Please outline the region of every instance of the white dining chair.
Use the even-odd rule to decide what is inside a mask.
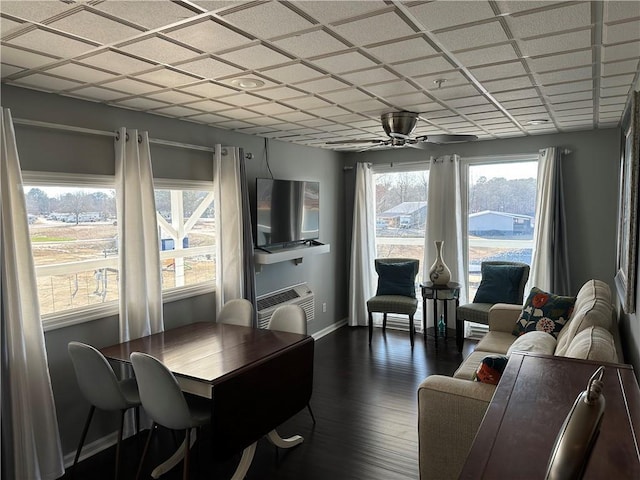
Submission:
[[[117,440],[115,466],[115,479],[119,477],[120,452],[125,412],[131,408],[135,408],[136,434],[139,430],[139,414],[138,409],[141,403],[135,378],[129,378],[122,380],[118,380],[111,366],[103,355],[98,350],[91,346],[80,342],[73,341],[68,344],[68,350],[75,372],[79,387],[83,395],[90,404],[90,408],[76,453],[73,464],[74,468],[78,461],[94,413],[96,408],[108,411],[120,410],[121,414]]]
[[[307,318],[304,309],[298,305],[289,304],[278,307],[273,313],[268,324],[267,329],[277,331],[281,331],[306,335],[307,333]],[[310,404],[308,402],[307,407],[314,424],[316,423],[315,417],[312,411]]]
[[[225,302],[216,319],[217,323],[231,324],[235,325],[251,327],[253,326],[254,311],[253,305],[249,300],[243,299],[233,299]]]
[[[139,352],[133,352],[130,357],[139,386],[140,397],[143,407],[153,422],[143,452],[136,477],[139,478],[146,454],[156,426],[160,425],[173,430],[185,430],[183,472],[183,480],[187,480],[189,476],[189,455],[191,440],[191,429],[203,426],[211,422],[211,409],[210,400],[200,397],[190,396],[187,400],[173,374],[158,360],[152,356]]]

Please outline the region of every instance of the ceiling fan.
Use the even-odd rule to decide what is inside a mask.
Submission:
[[[345,145],[366,144],[375,147],[383,147],[387,146],[396,147],[402,147],[407,146],[415,148],[426,148],[426,144],[430,143],[437,144],[445,144],[458,143],[476,140],[477,135],[459,135],[449,134],[427,135],[420,136],[413,138],[411,134],[415,128],[418,120],[419,114],[407,111],[394,111],[381,114],[381,123],[386,135],[390,138],[384,139],[364,139],[344,140],[330,141],[325,143],[328,145]]]

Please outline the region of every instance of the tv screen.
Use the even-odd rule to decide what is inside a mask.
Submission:
[[[268,179],[258,178],[256,182],[256,247],[265,247],[319,239],[319,225],[320,221],[319,182]]]

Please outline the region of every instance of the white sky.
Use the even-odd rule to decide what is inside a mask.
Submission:
[[[475,183],[482,175],[489,179],[493,177],[500,177],[508,179],[506,180],[529,178],[537,178],[537,162],[531,161],[529,162],[521,162],[494,164],[470,165],[469,170],[469,175],[471,183]]]

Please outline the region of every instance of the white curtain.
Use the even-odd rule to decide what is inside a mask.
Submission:
[[[116,179],[119,261],[120,341],[126,341],[163,331],[163,323],[161,269],[153,178],[148,133],[120,127],[115,142],[116,161],[115,170]]]
[[[532,263],[527,290],[534,286],[546,291],[561,295],[570,295],[570,284],[564,201],[561,166],[561,149],[554,147],[550,147],[540,151],[538,163],[538,171],[534,236],[534,245],[532,253]]]
[[[461,283],[460,304],[466,303],[466,280],[464,271],[463,248],[462,209],[460,171],[460,159],[458,155],[449,155],[430,159],[427,210],[427,220],[426,224],[423,273],[423,281],[429,281],[429,270],[436,257],[435,241],[444,241],[443,248],[443,259],[451,272],[451,281]],[[426,312],[428,316],[428,323],[433,324],[433,319],[429,322],[432,312]]]
[[[3,108],[1,124],[0,208],[1,212],[0,237],[1,279],[0,285],[2,329],[2,391],[1,412],[2,434],[2,477],[33,480],[58,478],[65,473],[59,437],[58,426],[47,361],[47,357],[39,307],[35,269],[33,261],[21,172],[14,130],[10,111]]]
[[[366,301],[375,294],[374,261],[376,257],[375,230],[375,188],[371,165],[367,163],[357,163],[351,250],[350,279],[349,292],[349,326],[365,326],[369,323],[366,305]]]
[[[255,267],[253,257],[253,244],[244,153],[241,149],[216,145],[214,163],[214,184],[215,194],[217,254],[216,273],[216,309],[218,313],[226,301],[238,298],[245,298],[254,304],[254,312],[256,311],[255,286]],[[254,317],[254,327],[257,322]]]

